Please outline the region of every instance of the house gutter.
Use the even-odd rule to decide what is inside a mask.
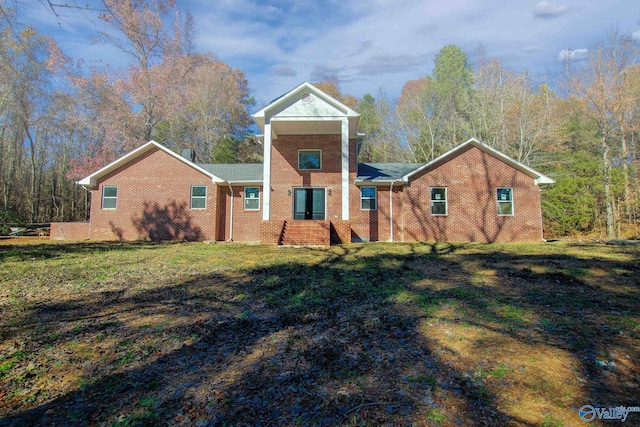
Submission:
[[[230,211],[229,238],[225,242],[229,242],[233,241],[233,223],[234,199],[232,186],[230,181],[228,184],[230,191]]]

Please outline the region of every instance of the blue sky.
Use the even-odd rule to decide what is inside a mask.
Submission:
[[[406,81],[431,74],[436,53],[445,45],[456,44],[467,53],[469,61],[474,63],[478,46],[482,43],[488,55],[501,59],[505,67],[518,72],[528,70],[535,76],[547,76],[553,80],[562,72],[562,59],[568,56],[577,61],[586,56],[587,50],[604,41],[613,29],[640,39],[640,3],[636,0],[440,0],[436,1],[384,0],[359,1],[355,0],[279,0],[267,1],[245,0],[178,0],[179,7],[195,15],[195,44],[198,51],[215,53],[221,60],[245,72],[257,104],[255,110],[304,81],[320,81],[334,75],[339,78],[343,92],[359,97],[369,92],[376,98],[381,87],[391,99],[398,97]],[[118,66],[125,62],[124,55],[113,47],[94,42],[93,38],[101,24],[95,12],[58,9],[58,18],[43,6],[44,0],[19,5],[19,19],[54,37],[68,57]],[[61,3],[91,5],[91,0],[69,0]]]

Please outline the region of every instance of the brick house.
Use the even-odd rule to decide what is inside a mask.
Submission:
[[[264,162],[260,164],[198,164],[190,149],[179,155],[152,140],[78,182],[91,192],[91,214],[88,223],[52,223],[51,238],[56,239],[137,240],[181,240],[254,241],[276,244],[326,244],[330,242],[373,241],[539,241],[543,238],[539,185],[554,183],[551,179],[475,139],[470,139],[427,164],[357,163],[362,134],[357,133],[359,114],[308,83],[303,83],[254,114],[254,119],[264,134],[258,136],[264,147]]]

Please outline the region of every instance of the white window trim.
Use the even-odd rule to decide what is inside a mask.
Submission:
[[[298,149],[298,170],[303,171],[321,171],[323,162],[322,159],[322,149]],[[300,153],[303,152],[308,152],[310,151],[316,151],[320,153],[320,167],[317,169],[304,169],[300,167]]]
[[[514,194],[513,187],[497,187],[496,190],[496,202],[497,216],[514,216],[515,214],[515,205],[514,198],[515,200]],[[498,191],[502,189],[509,189],[511,194],[511,200],[507,201],[502,201],[498,199]],[[501,214],[500,211],[499,207],[500,203],[511,203],[511,213],[509,214]]]
[[[378,206],[377,199],[377,187],[373,186],[363,186],[361,187],[360,188],[360,210],[363,211],[376,211]],[[375,207],[374,209],[368,208],[370,209],[363,208],[362,202],[366,199],[367,200],[375,200]],[[365,188],[373,188],[374,190],[374,196],[373,198],[367,197],[363,197],[363,191],[361,191]]]
[[[205,210],[207,209],[208,187],[205,185],[192,185],[190,189],[190,209],[193,210]],[[203,196],[194,196],[193,193],[193,189],[197,187],[204,187],[205,189],[205,195]],[[197,199],[204,199],[204,207],[200,208],[194,208],[193,205],[194,198]]]
[[[114,185],[104,185],[102,189],[102,195],[101,206],[102,210],[115,210],[117,209],[118,201],[118,192],[119,194],[118,186]],[[111,208],[105,208],[104,205],[105,198],[110,199],[115,199],[115,207]],[[115,197],[109,196],[105,196],[105,189],[108,188],[116,188],[116,195]]]
[[[448,216],[448,188],[446,187],[430,187],[430,212],[432,216]],[[443,214],[439,214],[433,213],[433,207],[432,202],[444,202],[445,208],[445,213]],[[432,190],[434,190],[435,189],[444,189],[444,200],[442,200],[432,199]]]
[[[244,210],[247,211],[259,211],[260,209],[260,198],[261,196],[259,187],[244,187]],[[255,199],[246,197],[247,193],[247,189],[254,189],[258,190],[258,198],[257,196],[258,203],[258,207],[256,208],[247,208],[246,200],[257,200]]]

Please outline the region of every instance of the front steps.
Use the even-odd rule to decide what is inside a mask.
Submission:
[[[324,220],[288,220],[284,222],[279,241],[279,245],[310,246],[330,246],[330,221]]]

